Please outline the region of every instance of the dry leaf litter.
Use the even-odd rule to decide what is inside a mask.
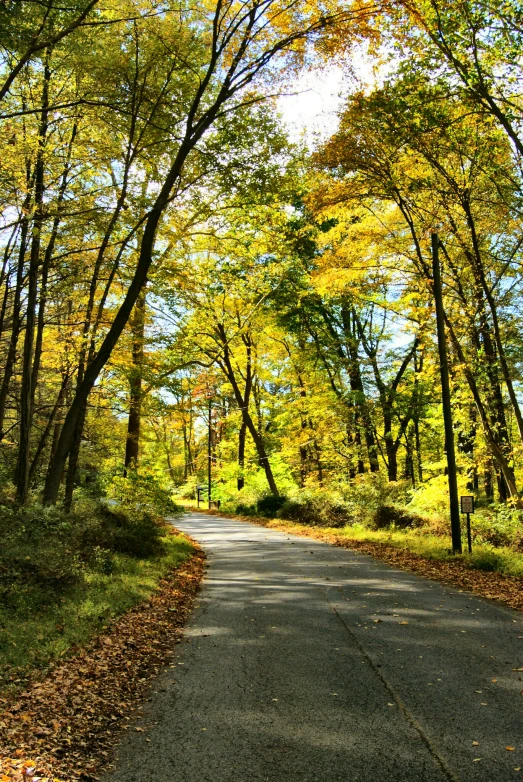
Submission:
[[[0,698],[0,782],[71,782],[96,780],[99,772],[109,760],[118,733],[132,717],[150,681],[172,657],[174,645],[180,641],[183,627],[199,588],[204,569],[204,554],[192,540],[197,549],[195,555],[163,578],[151,597],[122,616],[108,629],[71,658],[57,663],[15,697]]]

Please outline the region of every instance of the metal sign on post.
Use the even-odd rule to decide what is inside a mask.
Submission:
[[[474,514],[474,496],[465,495],[460,497],[460,503],[461,513],[466,515],[467,521],[467,529],[468,551],[470,555],[472,552],[471,529],[470,518],[470,514]]]
[[[198,509],[200,507],[200,503],[202,500],[202,494],[203,494],[208,490],[207,486],[203,485],[204,486],[200,485],[201,486],[197,486],[197,505]]]

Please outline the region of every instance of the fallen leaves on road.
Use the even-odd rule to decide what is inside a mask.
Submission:
[[[198,547],[196,554],[163,579],[155,593],[145,602],[133,608],[114,623],[103,636],[98,637],[70,659],[56,663],[43,677],[35,681],[15,699],[11,698],[0,699],[0,782],[70,782],[95,780],[99,769],[108,762],[117,733],[131,717],[149,682],[171,658],[175,644],[180,641],[183,626],[199,588],[204,566],[204,553]]]

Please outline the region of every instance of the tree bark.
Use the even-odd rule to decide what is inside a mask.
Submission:
[[[33,407],[32,370],[34,337],[40,256],[41,236],[44,218],[43,200],[44,192],[44,152],[48,128],[49,86],[51,72],[49,64],[51,51],[47,51],[43,77],[42,104],[38,140],[38,148],[35,167],[35,209],[33,221],[28,278],[27,308],[24,340],[20,402],[21,417],[17,463],[15,475],[16,495],[18,502],[25,503],[27,499],[29,480],[31,433]]]
[[[142,389],[142,385],[144,354],[145,327],[146,289],[145,285],[137,300],[131,325],[132,331],[132,366],[129,379],[130,390],[128,423],[125,456],[125,467],[124,476],[128,469],[136,469],[138,465],[139,453],[139,443],[141,423]]]
[[[244,488],[245,482],[245,478],[243,473],[245,465],[245,450],[247,426],[242,416],[242,420],[238,436],[238,461],[239,473],[237,481],[237,487],[238,491]]]

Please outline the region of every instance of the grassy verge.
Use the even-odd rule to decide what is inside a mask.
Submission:
[[[111,553],[109,573],[96,562],[87,562],[82,568],[81,577],[55,585],[43,585],[42,590],[31,589],[25,601],[22,586],[17,589],[17,600],[0,607],[0,689],[18,689],[33,672],[74,651],[103,629],[117,617],[150,596],[164,575],[192,555],[194,548],[188,540],[164,527],[158,538],[158,545],[146,558],[115,551]]]

